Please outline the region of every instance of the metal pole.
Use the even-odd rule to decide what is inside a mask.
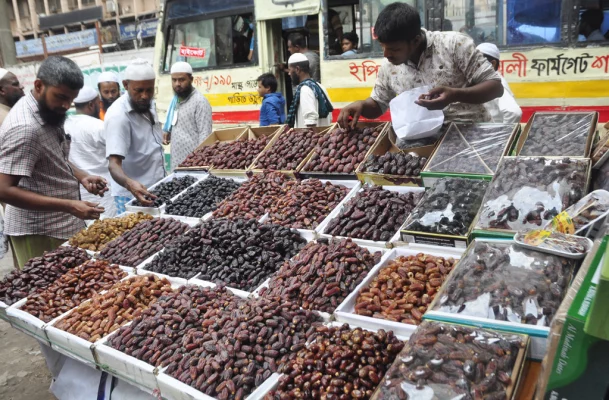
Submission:
[[[44,59],[48,58],[48,53],[46,43],[46,39],[45,41],[46,35],[42,34],[44,35],[41,35],[41,39],[43,50],[44,55]]]
[[[6,0],[0,0],[0,52],[2,56],[2,61],[4,66],[9,66],[17,63],[15,45],[10,25],[9,14]]]
[[[96,21],[95,23],[97,35],[99,51],[100,55],[103,53],[102,38],[101,36],[100,21]]]

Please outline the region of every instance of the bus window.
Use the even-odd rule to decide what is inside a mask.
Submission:
[[[593,9],[582,9],[579,14],[578,33],[578,41],[583,42],[590,42],[590,43],[608,40],[609,38],[609,10]]]
[[[164,67],[164,71],[168,71],[173,63],[177,61],[188,61],[194,69],[198,69],[214,67],[228,67],[238,64],[256,63],[257,57],[249,58],[252,41],[255,46],[253,15],[252,13],[213,18],[184,23],[175,23],[170,27],[170,31]]]

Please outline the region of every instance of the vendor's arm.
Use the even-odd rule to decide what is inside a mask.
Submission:
[[[150,206],[154,203],[148,199],[156,199],[156,196],[148,192],[145,186],[129,177],[124,171],[122,165],[124,158],[128,155],[131,144],[131,134],[129,125],[124,121],[120,122],[121,118],[106,118],[104,122],[106,137],[106,155],[109,161],[108,168],[113,180],[118,184],[128,190],[143,206]]]
[[[109,171],[114,181],[132,193],[135,198],[144,206],[152,206],[154,202],[148,199],[156,199],[155,195],[149,192],[145,186],[139,182],[128,177],[122,167],[123,157],[116,155],[111,155],[109,158]]]
[[[68,162],[75,176],[78,180],[89,193],[103,197],[104,193],[108,191],[107,182],[103,177],[91,175],[80,169],[74,164],[72,162]]]
[[[452,52],[455,64],[461,72],[466,77],[467,87],[463,88],[452,88],[444,86],[438,86],[433,88],[426,94],[422,95],[416,103],[420,105],[432,110],[436,110],[443,109],[452,103],[458,102],[472,104],[482,104],[502,96],[504,90],[502,85],[500,76],[493,68],[491,64],[484,57],[481,52],[476,49],[474,41],[469,37],[462,35],[456,35],[452,44]]]
[[[383,115],[389,107],[389,103],[396,95],[395,91],[391,88],[390,81],[390,75],[388,71],[389,65],[386,59],[379,70],[376,82],[370,97],[365,100],[355,102],[350,104],[342,109],[339,115],[338,120],[339,125],[344,128],[355,128],[360,116],[369,119],[376,119]]]

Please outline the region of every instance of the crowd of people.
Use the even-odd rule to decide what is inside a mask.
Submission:
[[[32,92],[25,94],[15,74],[0,69],[0,191],[0,201],[6,206],[4,233],[9,236],[17,265],[22,266],[27,260],[59,245],[84,227],[85,221],[123,213],[128,200],[136,199],[144,206],[151,205],[155,197],[147,189],[165,176],[163,144],[171,144],[171,170],[212,133],[212,109],[206,98],[193,87],[193,69],[187,62],[175,62],[170,71],[174,94],[164,125],[159,121],[154,101],[155,71],[146,61],[136,59],[123,73],[122,85],[125,91],[122,95],[118,76],[110,71],[99,75],[97,90],[84,86],[83,74],[72,60],[59,56],[51,56],[40,65]],[[360,117],[376,119],[386,112],[392,99],[404,92],[425,85],[433,88],[411,106],[444,111],[446,121],[464,119],[481,122],[520,122],[521,112],[507,84],[498,73],[500,54],[496,46],[485,42],[477,47],[469,36],[455,32],[434,32],[423,29],[416,9],[404,3],[389,4],[379,15],[374,30],[385,56],[370,98],[347,105],[341,110],[337,121],[344,127],[353,127]],[[292,101],[286,114],[284,97],[277,92],[278,84],[275,74],[266,73],[258,77],[258,93],[263,98],[260,114],[260,126],[285,123],[297,128],[331,125],[334,107],[327,91],[320,82],[319,54],[309,50],[303,35],[293,34],[286,40],[290,55],[285,67],[294,86]],[[344,55],[356,54],[358,36],[347,33],[339,35]],[[73,103],[76,115],[66,116]]]

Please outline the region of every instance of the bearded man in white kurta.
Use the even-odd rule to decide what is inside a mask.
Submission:
[[[170,131],[164,133],[164,144],[171,144],[171,167],[172,171],[182,163],[190,153],[212,133],[212,109],[207,99],[193,87],[192,67],[187,62],[175,62],[171,69],[172,86],[175,96],[170,107],[167,118],[170,123]]]

